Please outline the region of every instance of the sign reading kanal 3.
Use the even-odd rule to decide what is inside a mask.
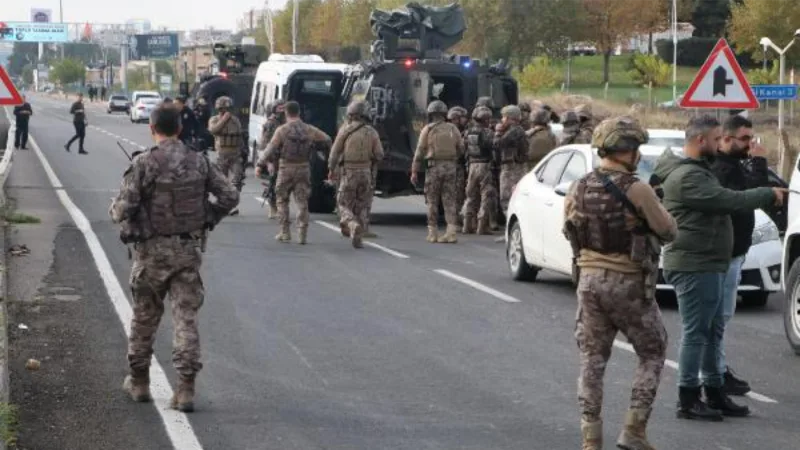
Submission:
[[[164,33],[160,34],[142,34],[130,36],[128,42],[129,51],[131,59],[146,59],[173,58],[177,56],[179,49],[178,36],[174,33]]]

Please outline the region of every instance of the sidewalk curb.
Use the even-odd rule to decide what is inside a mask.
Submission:
[[[10,383],[8,367],[8,327],[7,304],[7,275],[6,252],[6,225],[3,221],[0,225],[0,243],[2,247],[0,254],[0,403],[8,404],[10,400]],[[9,123],[6,145],[0,165],[0,206],[6,206],[5,183],[12,164],[13,149],[13,140],[15,125],[7,108],[2,107],[4,114],[0,115],[0,123],[5,122]],[[0,450],[6,450],[6,443],[0,438]]]

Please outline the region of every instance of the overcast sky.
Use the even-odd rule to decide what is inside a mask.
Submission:
[[[264,8],[264,0],[107,0],[63,0],[64,22],[123,23],[129,19],[149,19],[153,27],[167,26],[171,29],[193,29],[211,26],[218,29],[230,29],[236,32],[237,20],[251,8]],[[54,21],[59,20],[59,0],[0,0],[0,21],[30,21],[30,8],[52,9]],[[287,0],[268,0],[272,9],[282,7]]]

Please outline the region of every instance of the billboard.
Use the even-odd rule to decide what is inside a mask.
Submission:
[[[67,24],[53,23],[12,22],[4,23],[0,21],[0,42],[65,42],[69,41],[68,30]]]
[[[173,58],[177,57],[179,50],[178,35],[175,33],[160,33],[158,34],[139,34],[130,36],[128,41],[129,55],[131,60],[141,60],[167,58]]]
[[[50,9],[35,8],[31,8],[31,22],[38,23],[50,23],[52,16],[52,10]]]

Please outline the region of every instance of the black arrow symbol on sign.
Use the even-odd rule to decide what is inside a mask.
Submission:
[[[726,97],[726,89],[728,85],[732,85],[734,81],[733,79],[727,79],[727,71],[724,67],[720,66],[714,71],[713,80],[713,95],[715,96],[719,94]]]

